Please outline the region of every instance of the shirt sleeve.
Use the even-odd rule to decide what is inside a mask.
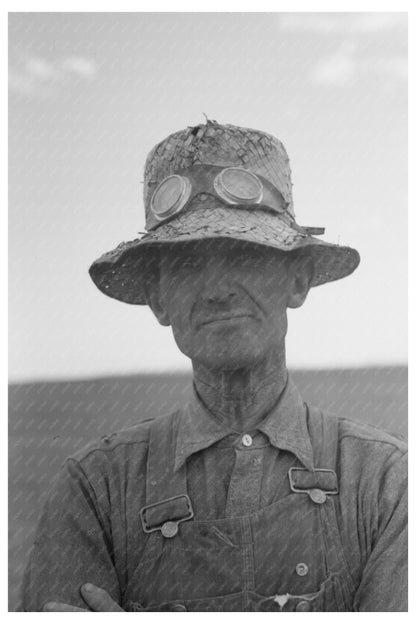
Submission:
[[[61,471],[44,508],[37,530],[34,544],[24,576],[21,594],[20,611],[42,611],[44,604],[49,601],[66,603],[82,608],[87,608],[80,594],[80,585],[90,582],[106,590],[119,605],[120,603],[120,589],[118,579],[112,558],[111,532],[105,514],[100,510],[95,492],[81,466],[76,460],[68,459]]]
[[[374,536],[372,550],[364,569],[360,585],[355,596],[354,611],[381,612],[396,612],[407,611],[407,453],[398,458],[394,452],[394,461],[391,460],[383,474],[378,492],[378,500],[374,502],[373,531]]]

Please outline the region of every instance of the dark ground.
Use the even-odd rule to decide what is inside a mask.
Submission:
[[[37,520],[54,476],[65,457],[95,438],[130,425],[140,420],[171,411],[186,400],[190,389],[189,376],[165,375],[111,378],[107,379],[10,385],[9,395],[9,588],[9,611],[15,611],[22,575],[34,536]],[[406,436],[407,432],[407,367],[323,371],[293,371],[293,377],[306,401],[340,415],[376,425],[383,429]]]

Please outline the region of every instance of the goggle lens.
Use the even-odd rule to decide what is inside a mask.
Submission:
[[[214,179],[214,186],[218,194],[224,199],[229,202],[236,203],[258,203],[262,200],[263,191],[262,184],[256,175],[246,170],[239,168],[226,168]]]
[[[153,195],[151,204],[154,215],[159,219],[163,219],[178,211],[184,206],[188,199],[191,191],[191,187],[189,181],[184,177],[177,175],[171,175],[163,180],[156,189]]]

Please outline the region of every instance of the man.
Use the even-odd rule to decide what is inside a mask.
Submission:
[[[178,348],[192,360],[194,392],[191,402],[182,409],[111,436],[68,459],[45,508],[23,585],[24,610],[85,611],[398,611],[406,610],[406,449],[403,442],[372,427],[323,414],[303,402],[287,372],[285,357],[287,309],[302,306],[310,288],[346,276],[356,269],[360,257],[354,249],[326,243],[316,237],[323,229],[298,226],[294,216],[288,156],[281,142],[264,132],[210,122],[177,132],[156,146],[146,161],[144,187],[147,234],[102,256],[89,270],[93,280],[105,294],[131,304],[149,304],[161,325],[171,325]]]

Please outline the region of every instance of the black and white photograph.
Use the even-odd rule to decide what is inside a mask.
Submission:
[[[165,11],[8,12],[8,460],[9,612],[407,612],[407,580],[408,200],[408,16],[407,12]]]

